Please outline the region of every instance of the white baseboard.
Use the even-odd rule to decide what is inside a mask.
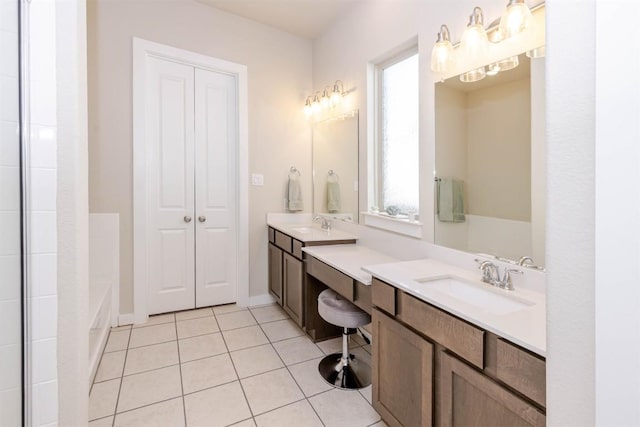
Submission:
[[[247,302],[247,306],[251,307],[260,305],[264,305],[273,303],[276,301],[274,297],[270,294],[262,294],[264,295],[251,296],[249,297]]]
[[[129,325],[133,324],[134,322],[134,314],[132,313],[127,313],[125,314],[120,314],[118,318],[118,326]]]

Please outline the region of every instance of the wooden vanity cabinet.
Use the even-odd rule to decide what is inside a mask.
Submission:
[[[480,427],[519,426],[544,426],[546,418],[545,374],[546,368],[544,359],[500,337],[406,293],[374,277],[372,289],[373,315],[372,366],[373,405],[387,424],[394,426]]]
[[[283,251],[272,243],[269,243],[268,248],[268,278],[269,290],[279,304],[282,305],[283,301]]]
[[[298,325],[303,326],[303,310],[304,304],[303,293],[303,262],[288,253],[283,253],[283,298],[282,305],[285,310]]]
[[[374,339],[372,343],[372,390],[373,406],[389,426],[432,426],[433,391],[434,359],[434,345],[411,331],[395,320],[376,309],[372,309],[372,328]]]

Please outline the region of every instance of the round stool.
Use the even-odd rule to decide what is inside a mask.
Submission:
[[[371,373],[370,366],[349,353],[348,344],[348,337],[352,330],[365,325],[371,322],[371,316],[332,290],[328,289],[320,293],[318,300],[318,312],[323,319],[332,324],[343,328],[342,353],[336,353],[325,356],[319,363],[319,373],[332,386],[345,389],[359,389],[368,386],[371,382]]]

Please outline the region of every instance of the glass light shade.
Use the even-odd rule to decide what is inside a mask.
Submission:
[[[543,46],[530,50],[526,52],[527,57],[532,58],[532,59],[545,57],[545,55],[546,51],[545,46]]]
[[[317,95],[318,94],[314,95],[313,101],[311,104],[312,112],[314,113],[318,113],[321,109],[320,99],[319,99]]]
[[[512,37],[528,28],[532,20],[532,16],[531,12],[523,0],[510,0],[500,20],[500,30],[504,37],[508,38]]]
[[[303,110],[306,117],[310,116],[313,112],[311,105],[312,104],[306,104]]]
[[[324,108],[328,107],[330,103],[330,101],[329,96],[325,94],[326,95],[323,95],[320,101],[321,107]]]
[[[468,25],[462,35],[460,44],[460,48],[464,56],[467,60],[474,61],[480,60],[486,56],[488,48],[488,40],[486,32],[483,26],[479,24]]]
[[[453,46],[449,40],[445,40],[436,42],[432,50],[431,61],[431,71],[438,73],[442,73],[448,71],[452,65],[453,61]]]
[[[331,95],[331,96],[330,100],[332,105],[339,105],[342,100],[342,94],[334,91]]]
[[[495,62],[496,63],[492,63],[487,66],[486,75],[490,76],[494,76],[498,74],[501,71],[499,63]]]
[[[499,67],[500,71],[507,71],[515,68],[519,65],[519,61],[518,56],[513,56],[497,62],[497,64]]]
[[[461,74],[459,78],[462,82],[466,83],[470,83],[474,82],[479,81],[485,78],[487,74],[484,66],[479,68],[472,70],[466,73]]]

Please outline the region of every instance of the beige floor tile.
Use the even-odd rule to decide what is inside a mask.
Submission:
[[[177,364],[179,363],[177,341],[172,341],[143,347],[129,349],[125,366],[124,375],[128,375],[156,369]]]
[[[183,339],[179,340],[180,359],[182,363],[227,352],[227,350],[221,333],[212,333],[214,334],[203,335],[191,338]]]
[[[288,368],[299,386],[307,397],[332,389],[333,387],[326,382],[319,374],[318,366],[322,358],[318,358],[294,365],[289,366]]]
[[[251,308],[251,311],[258,323],[265,323],[280,320],[288,319],[289,317],[285,311],[277,304],[271,304],[273,305],[263,306],[264,307]]]
[[[303,394],[288,371],[285,368],[247,378],[241,380],[242,386],[254,416],[305,398]]]
[[[255,346],[270,343],[258,325],[248,327],[230,330],[222,332],[229,351],[233,351]]]
[[[372,386],[370,385],[362,389],[358,390],[363,397],[370,403],[368,404],[372,404]]]
[[[271,342],[274,342],[286,339],[304,335],[304,333],[292,320],[288,319],[262,324],[261,326],[263,330]]]
[[[174,313],[169,313],[165,314],[154,315],[149,317],[145,323],[139,324],[133,326],[134,329],[157,325],[162,324],[171,323],[175,321]]]
[[[99,383],[93,385],[89,399],[89,421],[113,415],[115,413],[118,396],[118,392],[120,387],[120,378]]]
[[[238,306],[238,305],[234,303],[235,304],[228,304],[216,306],[212,307],[213,310],[215,315],[223,314],[228,313],[247,310],[247,308]]]
[[[185,320],[209,316],[213,316],[213,310],[209,307],[204,308],[191,310],[188,310],[175,313],[176,321],[180,321]]]
[[[226,330],[235,329],[254,325],[258,324],[249,310],[244,310],[246,311],[241,311],[217,315],[216,316],[221,330],[225,331]]]
[[[230,353],[235,367],[239,377],[243,378],[280,368],[284,366],[280,358],[271,345],[265,345],[236,351]]]
[[[88,426],[91,427],[112,427],[113,425],[113,421],[114,417],[110,415],[110,417],[103,418],[89,422]]]
[[[219,332],[219,328],[215,318],[212,316],[210,317],[205,317],[181,321],[177,322],[178,336],[180,339]]]
[[[129,343],[130,328],[126,330],[111,332],[110,333],[104,352],[111,352],[115,351],[126,350]]]
[[[209,427],[226,426],[244,420],[251,418],[252,415],[239,383],[238,381],[231,383],[184,396],[187,421],[189,427]]]
[[[183,401],[181,397],[161,402],[116,415],[114,427],[181,427],[185,426],[185,421],[183,405]]]
[[[258,427],[323,427],[322,423],[307,400],[302,400],[295,403],[279,408],[256,417],[256,422]]]
[[[361,394],[354,390],[346,391],[344,390],[334,389],[309,398],[309,400],[322,421],[328,427],[338,426],[361,427],[368,426],[380,420],[380,417],[364,398]]]
[[[229,427],[256,427],[256,425],[253,419],[248,419],[235,424],[233,424]]]
[[[320,347],[324,354],[341,353],[342,351],[342,337],[338,337],[316,343]],[[349,341],[349,349],[355,348],[361,346],[356,341],[350,338]]]
[[[238,379],[229,354],[225,353],[220,355],[194,361],[182,364],[182,379],[184,394],[191,393],[234,381]]]
[[[277,342],[273,344],[274,347],[284,362],[286,366],[316,358],[323,355],[323,353],[307,336],[301,336]]]
[[[104,353],[97,371],[94,382],[101,382],[107,380],[118,378],[122,376],[126,353],[126,351],[116,351],[118,352]]]
[[[134,328],[131,333],[131,338],[129,348],[133,348],[165,342],[176,340],[176,331],[174,323],[167,323],[158,325],[141,328]]]
[[[117,413],[121,412],[180,396],[182,392],[180,380],[180,370],[178,365],[124,377],[122,381],[122,385],[118,402]]]
[[[364,362],[368,365],[371,366],[371,354],[369,353],[361,347],[357,347],[359,348],[350,349],[350,353],[355,356],[356,359]]]

